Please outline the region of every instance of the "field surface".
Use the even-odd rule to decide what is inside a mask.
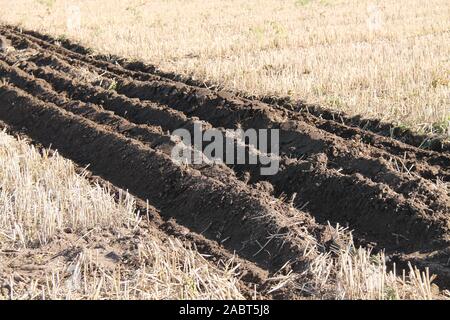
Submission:
[[[6,48],[0,55],[0,120],[44,146],[53,148],[82,167],[88,166],[93,174],[136,196],[143,209],[147,203],[155,208],[152,216],[157,230],[188,240],[213,261],[235,260],[239,266],[239,287],[244,297],[281,298],[428,298],[442,294],[429,284],[430,274],[416,272],[409,263],[438,276],[434,281],[443,291],[450,287],[449,247],[450,237],[450,197],[448,187],[450,180],[450,154],[446,151],[424,150],[375,133],[279,105],[243,98],[229,92],[215,90],[165,77],[144,64],[91,55],[82,47],[33,32],[5,26],[0,28]],[[174,142],[171,133],[179,127],[192,131],[195,123],[223,131],[238,128],[274,128],[280,131],[280,171],[274,176],[261,176],[258,165],[189,165],[176,163],[169,154]],[[394,265],[409,272],[409,276],[389,272]],[[385,254],[371,256],[358,246],[367,247],[375,254],[385,249]]]
[[[5,22],[49,34],[60,39],[74,39],[102,54],[113,54],[154,64],[164,72],[174,72],[250,96],[267,97],[282,96],[346,113],[395,123],[399,130],[411,129],[448,137],[450,116],[450,7],[447,0],[389,0],[385,1],[363,0],[211,0],[153,0],[116,0],[84,1],[24,0],[18,1],[0,0],[0,7],[4,13],[0,19]]]

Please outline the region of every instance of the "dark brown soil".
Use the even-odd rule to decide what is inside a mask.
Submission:
[[[412,261],[422,267],[430,267],[438,276],[437,284],[450,288],[450,269],[448,265],[450,233],[450,196],[445,184],[450,182],[450,156],[444,145],[426,150],[353,126],[333,120],[331,116],[318,117],[314,113],[300,112],[288,106],[243,98],[228,92],[208,89],[188,79],[162,73],[150,66],[118,60],[123,66],[113,63],[105,57],[93,57],[82,47],[66,42],[61,45],[51,38],[32,32],[22,33],[11,27],[1,27],[0,32],[17,50],[0,55],[0,75],[4,83],[0,88],[0,119],[16,128],[24,128],[29,136],[45,146],[51,146],[80,165],[89,165],[93,173],[151,203],[156,208],[155,219],[162,219],[158,226],[162,230],[198,244],[213,256],[229,255],[235,252],[251,276],[243,280],[245,286],[265,286],[265,280],[288,261],[295,272],[301,272],[309,261],[301,254],[308,244],[305,230],[325,243],[328,238],[325,226],[328,221],[346,226],[353,230],[358,243],[372,246],[377,250],[386,249],[389,257],[400,265]],[[178,128],[192,129],[200,121],[204,128],[215,128],[221,132],[239,127],[260,129],[271,128],[280,130],[280,170],[275,176],[262,176],[257,165],[179,165],[171,160],[170,151],[172,147],[171,132]],[[188,232],[176,231],[186,227]],[[247,146],[250,151],[258,146]]]

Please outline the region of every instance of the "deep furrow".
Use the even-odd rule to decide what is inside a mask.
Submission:
[[[423,178],[436,183],[436,179],[450,181],[450,172],[447,168],[450,164],[449,157],[442,155],[435,155],[426,159],[430,164],[423,163],[417,155],[418,149],[409,147],[399,149],[395,141],[395,153],[402,156],[396,156],[380,149],[376,139],[365,135],[363,131],[355,133],[355,129],[336,130],[342,133],[343,137],[355,139],[355,141],[344,140],[319,130],[323,127],[327,127],[329,131],[336,133],[333,127],[328,128],[329,124],[325,124],[318,119],[312,122],[319,127],[319,129],[308,124],[303,117],[296,116],[286,110],[277,117],[273,118],[273,112],[267,108],[252,108],[253,104],[249,101],[244,102],[245,108],[241,105],[234,109],[229,105],[225,108],[216,105],[216,103],[222,105],[227,102],[215,100],[226,100],[231,96],[224,93],[218,93],[219,99],[208,97],[202,99],[208,106],[189,107],[196,98],[197,92],[209,96],[211,92],[205,89],[200,89],[193,93],[183,92],[184,86],[180,89],[181,96],[171,100],[171,96],[177,93],[178,84],[161,81],[157,81],[150,85],[136,81],[118,79],[118,92],[133,97],[150,100],[157,103],[164,103],[188,115],[197,116],[217,127],[233,128],[243,123],[248,127],[256,128],[268,126],[280,128],[291,145],[285,146],[284,153],[290,156],[299,157],[305,154],[310,154],[331,145],[338,146],[331,150],[324,150],[331,159],[337,151],[340,155],[340,162],[334,159],[330,162],[337,170],[349,163],[346,157],[347,149],[339,146],[345,144],[350,144],[351,149],[364,153],[375,159],[364,165],[365,159],[361,159],[356,163],[357,169],[347,169],[348,173],[360,173],[375,181],[387,183],[392,187],[398,186],[400,182],[396,180],[392,181],[393,176],[390,171],[402,171],[419,175]],[[292,139],[293,133],[289,128],[291,122],[301,123],[301,127],[296,132],[305,128],[317,135],[319,140],[328,144],[318,144],[314,140],[299,134],[294,142]],[[61,68],[66,72],[71,72],[66,68],[74,68],[70,65],[64,66],[64,62],[54,57],[48,57],[41,62]],[[369,165],[373,166],[370,171],[363,171]],[[393,139],[379,138],[383,141],[394,141]],[[374,179],[370,174],[374,172],[378,173]],[[375,145],[379,147],[370,147],[365,142]],[[237,100],[232,95],[229,100]],[[137,84],[142,89],[136,89]],[[288,130],[283,130],[283,124]],[[285,118],[288,113],[290,118]],[[106,86],[110,86],[111,81]],[[185,104],[186,96],[188,100]],[[238,105],[244,101],[239,101]],[[351,158],[357,156],[353,154]]]
[[[427,216],[427,211],[406,199],[400,197],[382,185],[377,185],[358,175],[347,176],[334,170],[326,169],[326,160],[318,158],[286,164],[279,173],[271,177],[261,177],[251,182],[259,183],[264,179],[272,183],[276,194],[284,193],[289,195],[296,194],[300,195],[293,200],[296,205],[301,206],[308,202],[307,209],[322,221],[330,220],[337,221],[342,224],[348,222],[360,232],[367,233],[367,238],[391,249],[400,249],[405,252],[413,249],[422,248],[423,242],[430,246],[428,242],[434,239],[433,247],[445,241],[447,216],[434,213],[434,220]],[[107,124],[113,130],[148,143],[151,147],[155,147],[169,155],[173,144],[168,136],[163,134],[159,128],[151,129],[131,123],[91,103],[87,104],[79,101],[66,102],[65,91],[55,92],[49,84],[39,79],[35,79],[15,68],[10,68],[4,62],[0,69],[3,76],[9,81],[46,101],[54,103],[69,111],[82,115],[101,124]],[[77,86],[59,79],[59,81],[52,81],[63,88],[70,89]],[[205,175],[220,175],[214,170],[208,168],[203,170]],[[220,169],[223,174],[232,176],[234,172]],[[81,87],[81,95],[91,92]],[[106,100],[102,106],[107,107]],[[389,244],[396,242],[395,247]],[[44,73],[39,75],[46,78]]]
[[[325,164],[330,168],[349,175],[357,174],[362,172],[374,182],[387,184],[395,191],[417,202],[422,202],[429,210],[433,210],[436,214],[448,212],[449,200],[448,193],[440,189],[435,185],[419,178],[402,173],[380,169],[381,159],[359,158],[349,153],[330,159],[328,152]],[[45,67],[37,68],[33,67],[29,61],[20,63],[30,72],[51,82],[60,93],[69,90],[71,95],[78,99],[92,103],[102,104],[107,108],[135,122],[159,125],[158,120],[145,111],[154,107],[151,103],[143,105],[136,101],[131,102],[125,97],[104,89],[79,82],[75,83],[71,80],[45,66],[53,61],[53,57],[45,57],[41,59],[39,55],[30,59],[36,61]],[[234,169],[239,171],[247,170],[253,174],[252,181],[257,182],[265,178],[260,176],[247,166]],[[277,185],[275,186],[279,193],[288,192]],[[163,124],[163,130],[173,130],[173,126],[169,128]],[[74,71],[65,65],[65,72]],[[270,181],[281,181],[278,179],[266,179]],[[210,124],[205,123],[205,128],[210,128]],[[191,121],[190,130],[195,121]],[[316,139],[320,144],[323,140]],[[384,163],[387,168],[389,163]],[[132,116],[137,114],[141,116]]]
[[[165,218],[174,218],[194,231],[221,242],[228,249],[272,272],[276,271],[289,260],[294,271],[302,271],[309,258],[304,257],[303,253],[314,241],[309,234],[317,235],[319,239],[323,231],[309,216],[255,190],[250,189],[244,184],[230,177],[224,181],[203,176],[196,170],[177,165],[167,156],[150,148],[135,140],[126,138],[91,121],[64,111],[52,104],[43,102],[10,85],[5,85],[0,88],[0,117],[9,124],[16,127],[25,127],[31,137],[45,145],[51,145],[69,158],[84,166],[89,164],[92,171],[104,177],[116,185],[127,190],[143,199],[149,199]]]
[[[283,112],[288,112],[291,117],[296,118],[300,118],[309,123],[313,124],[319,128],[334,134],[347,138],[353,137],[360,138],[364,142],[384,149],[389,152],[398,156],[404,156],[405,153],[413,153],[413,159],[417,159],[422,160],[430,158],[430,164],[438,164],[444,162],[448,163],[450,155],[443,157],[435,153],[415,148],[422,144],[425,138],[421,136],[408,135],[409,139],[414,141],[412,146],[400,142],[361,128],[342,124],[338,121],[335,121],[333,113],[327,110],[321,109],[316,112],[294,112],[276,101],[271,103],[273,107]],[[151,82],[154,81],[164,81],[171,85],[182,82],[191,87],[196,87],[202,91],[205,86],[193,80],[186,79],[181,76],[173,74],[172,75],[156,71],[154,68],[147,66],[140,62],[128,62],[124,59],[120,59],[121,65],[119,66],[101,58],[87,57],[79,52],[85,53],[89,51],[78,45],[66,41],[62,47],[54,47],[55,39],[32,31],[24,31],[23,35],[29,40],[34,42],[48,49],[56,50],[62,54],[62,57],[69,56],[74,59],[98,68],[109,70],[113,74],[120,77],[131,77],[136,80]],[[253,99],[239,98],[245,102],[252,101],[256,103],[268,99],[257,100]],[[347,123],[351,124],[357,121],[351,121],[345,117]],[[13,31],[13,28],[8,28],[7,31]],[[341,115],[338,119],[343,119]],[[381,127],[390,126],[388,124]]]
[[[348,162],[345,156],[351,152],[351,158],[357,158],[361,154],[370,158],[384,160],[378,164],[379,171],[391,171],[388,162],[394,160],[402,164],[412,172],[420,175],[425,179],[434,180],[438,177],[450,182],[450,173],[448,169],[450,165],[450,159],[442,155],[427,159],[428,163],[421,163],[421,160],[414,159],[412,153],[405,153],[401,156],[397,156],[375,147],[363,143],[359,140],[347,140],[319,129],[305,122],[289,118],[285,113],[277,112],[265,105],[254,105],[250,103],[241,104],[221,93],[213,95],[209,92],[186,92],[185,88],[175,87],[169,89],[158,83],[148,84],[136,81],[118,81],[117,92],[131,97],[158,103],[163,103],[188,115],[195,116],[208,121],[215,127],[235,128],[240,126],[244,128],[275,128],[280,130],[280,139],[284,146],[284,153],[289,156],[297,158],[319,152],[324,152],[335,161],[337,166],[345,166]],[[368,172],[359,172],[363,174],[371,174]]]
[[[350,146],[345,146],[344,141],[340,139],[327,139],[323,136],[313,137],[318,135],[310,127],[303,122],[297,122],[303,125],[297,130],[297,137],[293,142],[291,137],[287,137],[281,147],[282,154],[285,155],[290,152],[292,145],[305,145],[303,151],[305,155],[317,153],[326,153],[329,159],[329,166],[337,170],[342,170],[349,174],[358,173],[362,174],[375,182],[384,183],[388,185],[396,191],[406,196],[418,197],[427,204],[442,203],[441,209],[448,205],[448,194],[438,195],[428,190],[435,190],[436,179],[440,176],[445,182],[448,178],[443,171],[436,172],[435,168],[415,162],[412,163],[396,157],[389,157],[384,153],[384,158],[380,158],[383,154],[374,154],[371,150],[347,141]],[[79,76],[71,66],[51,56],[40,54],[29,59],[42,66],[50,65],[75,77]],[[109,91],[100,92],[91,88],[82,90],[95,91],[93,95],[98,99],[90,102],[100,103],[102,95],[110,98],[114,95]],[[119,96],[114,96],[114,100],[121,100],[122,105],[130,104],[127,100]],[[433,183],[429,183],[421,179],[434,179]],[[299,134],[300,131],[308,131],[308,134]],[[55,81],[58,82],[71,81],[66,79]],[[121,107],[116,105],[115,112],[119,108]],[[146,107],[154,107],[147,103]],[[201,119],[209,120],[208,116]],[[417,176],[418,172],[423,177]]]
[[[385,150],[393,154],[400,155],[408,152],[417,153],[417,148],[423,148],[433,151],[450,153],[450,145],[449,141],[443,141],[441,137],[431,137],[423,134],[415,133],[410,130],[405,130],[390,123],[374,119],[365,118],[359,115],[353,116],[346,115],[342,112],[330,110],[316,105],[306,104],[302,101],[294,101],[289,97],[277,97],[269,96],[263,97],[251,96],[236,92],[242,99],[257,101],[268,104],[275,108],[289,112],[289,116],[294,119],[300,119],[321,129],[346,139],[359,138],[364,142]],[[109,62],[113,61],[117,63],[123,68],[135,73],[136,79],[143,81],[152,81],[156,79],[169,79],[176,82],[181,82],[193,87],[208,88],[220,92],[221,87],[175,73],[161,71],[155,66],[146,64],[140,61],[129,61],[125,58],[102,55],[95,55],[94,59]],[[87,51],[84,47],[68,41],[62,45],[67,49],[78,53]],[[53,42],[52,37],[47,37],[46,41]],[[43,36],[34,32],[35,38]]]
[[[66,92],[62,91],[58,92],[54,91],[51,85],[41,79],[34,78],[16,68],[10,68],[0,60],[0,75],[8,82],[45,102],[49,102],[54,104],[73,114],[81,116],[103,126],[107,126],[111,131],[119,133],[128,138],[137,140],[147,145],[151,148],[170,156],[173,148],[176,147],[176,138],[164,132],[160,126],[133,123],[93,103],[87,103],[77,100],[72,100],[68,98]],[[215,178],[223,176],[234,176],[234,172],[226,166],[217,164],[204,166],[204,164],[198,165],[189,165],[198,170],[203,174]]]

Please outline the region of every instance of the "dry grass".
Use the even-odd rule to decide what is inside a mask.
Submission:
[[[322,294],[322,298],[343,299],[395,300],[402,299],[411,299],[430,300],[439,296],[439,288],[432,283],[434,276],[430,275],[428,271],[421,271],[410,265],[408,273],[403,271],[401,275],[397,275],[395,271],[388,271],[383,254],[373,255],[369,251],[362,248],[350,248],[352,249],[340,251],[337,258],[332,258],[328,255],[318,258],[312,266],[310,271],[313,275],[315,289]]]
[[[244,299],[237,287],[237,280],[234,267],[229,264],[223,266],[223,271],[214,267],[194,250],[186,249],[181,242],[175,239],[169,239],[163,242],[155,237],[140,243],[132,262],[113,264],[101,257],[98,250],[77,250],[77,248],[65,248],[75,254],[73,259],[56,264],[52,262],[53,268],[42,275],[25,277],[16,272],[3,279],[3,288],[7,288],[5,298],[14,299],[85,299],[93,300],[104,299],[134,300],[152,299]]]
[[[300,290],[310,295],[315,299],[330,299],[347,300],[351,299],[384,300],[421,300],[446,299],[433,282],[435,276],[429,274],[429,270],[421,271],[409,264],[409,270],[405,270],[398,274],[395,265],[389,269],[386,263],[386,258],[382,252],[378,254],[372,254],[370,250],[355,247],[351,233],[346,229],[339,226],[334,227],[327,225],[333,237],[334,244],[329,252],[317,254],[317,250],[320,244],[312,242],[309,249],[305,251],[305,256],[314,257],[308,268],[301,274],[289,273],[282,275],[283,269],[273,279],[278,282],[271,290],[276,291],[286,287],[290,290]]]
[[[167,299],[240,299],[235,271],[229,262],[220,269],[212,265],[194,250],[184,247],[180,241],[159,235],[157,230],[140,227],[141,222],[135,214],[134,199],[126,194],[116,202],[109,191],[98,185],[91,185],[84,177],[77,174],[72,163],[56,154],[41,153],[23,141],[19,141],[0,131],[0,298],[25,299]]]
[[[254,0],[250,1],[162,0],[147,1],[141,0],[84,1],[24,0],[18,1],[0,0],[3,21],[74,39],[101,52],[106,52],[143,60],[157,65],[163,70],[181,73],[222,85],[227,88],[257,95],[286,95],[347,112],[396,122],[402,126],[411,126],[418,130],[446,132],[450,119],[450,61],[449,57],[450,35],[450,8],[447,0],[390,0],[386,1],[366,0]]]
[[[112,227],[126,223],[134,217],[133,208],[134,202],[128,195],[121,199],[119,204],[115,203],[108,192],[99,186],[92,186],[82,177],[77,174],[72,163],[59,156],[50,156],[47,151],[42,154],[22,141],[17,141],[4,133],[0,134],[0,205],[2,213],[0,217],[0,239],[2,243],[10,243],[16,248],[22,248],[39,246],[49,242],[58,230],[69,228],[75,232],[79,232],[96,227],[103,228]]]
[[[341,238],[341,245],[332,252],[319,256],[311,266],[309,271],[312,275],[313,288],[321,294],[323,298],[344,299],[394,300],[402,299],[411,299],[430,300],[439,297],[439,288],[432,283],[435,277],[429,274],[429,270],[421,271],[409,264],[409,270],[397,275],[395,265],[392,270],[388,270],[384,254],[371,254],[370,250],[355,247],[352,239],[345,230],[338,226],[334,229],[336,241]]]

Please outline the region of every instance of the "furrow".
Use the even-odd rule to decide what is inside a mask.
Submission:
[[[32,138],[46,145],[51,145],[64,155],[81,165],[90,165],[90,169],[120,187],[127,190],[143,199],[148,199],[161,213],[163,217],[175,219],[192,230],[220,242],[230,250],[268,270],[274,272],[289,261],[294,271],[302,271],[309,258],[304,257],[303,252],[315,242],[311,234],[320,236],[323,230],[308,215],[249,188],[244,184],[230,177],[226,180],[219,180],[203,176],[199,171],[178,165],[172,161],[170,157],[143,144],[136,140],[127,138],[91,121],[63,110],[50,103],[45,103],[10,85],[3,85],[0,89],[0,118],[14,127],[24,127]]]
[[[294,117],[302,117],[304,121],[308,121],[315,125],[320,124],[320,128],[334,134],[345,137],[349,134],[364,137],[364,141],[376,145],[400,156],[406,152],[417,152],[416,149],[424,146],[434,151],[446,152],[448,159],[450,150],[450,144],[438,139],[431,138],[408,131],[404,132],[399,131],[391,124],[369,119],[364,119],[359,116],[351,117],[316,106],[299,103],[295,106],[285,98],[264,97],[260,98],[249,97],[241,99],[270,104],[274,107],[288,112]],[[46,48],[55,50],[52,44],[57,43],[62,44],[56,50],[63,55],[92,65],[98,68],[106,69],[119,76],[128,77],[142,81],[154,81],[164,80],[172,82],[180,82],[192,87],[205,88],[212,88],[217,86],[206,84],[178,74],[159,71],[155,66],[147,65],[139,61],[128,61],[124,58],[101,55],[91,56],[89,50],[68,40],[59,41],[49,36],[30,31],[23,31],[22,35]],[[429,157],[430,153],[416,154],[421,157]],[[15,28],[9,27],[4,30],[14,32]],[[397,139],[390,139],[393,135]],[[433,162],[439,161],[439,159],[434,159]]]
[[[359,175],[346,175],[327,167],[327,157],[323,156],[309,158],[305,161],[283,161],[281,171],[273,176],[264,177],[258,175],[256,166],[252,169],[253,176],[259,177],[250,182],[263,187],[260,181],[268,181],[273,185],[275,194],[299,195],[292,200],[298,207],[308,204],[305,208],[322,221],[330,220],[349,224],[369,239],[391,249],[409,250],[420,247],[434,238],[434,246],[446,241],[447,216],[434,213],[434,217],[430,217],[430,210],[396,194],[386,186],[374,183]],[[82,115],[101,124],[108,124],[112,129],[130,137],[143,141],[169,155],[174,145],[169,136],[163,134],[159,128],[150,130],[144,125],[137,125],[102,109],[102,108],[91,103],[87,104],[80,101],[66,102],[64,89],[79,88],[80,92],[74,96],[83,98],[83,95],[95,96],[94,88],[79,86],[61,78],[53,82],[62,90],[59,94],[53,91],[50,85],[40,79],[35,79],[20,71],[3,64],[1,71],[13,83],[46,101],[54,103],[69,111]],[[200,169],[205,175],[223,176],[233,176],[233,172],[222,167],[218,171],[208,167]],[[54,73],[36,72],[37,68],[28,69],[47,79],[56,80],[45,75]],[[108,100],[102,100],[104,108],[108,108]],[[135,112],[131,109],[130,114]]]

